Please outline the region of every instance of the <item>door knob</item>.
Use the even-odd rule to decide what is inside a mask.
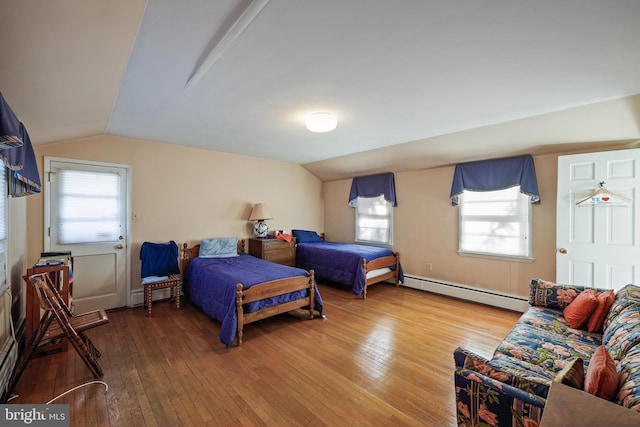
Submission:
[[[560,248],[559,251],[562,254],[566,254],[568,252],[566,248]]]
[[[118,249],[123,249],[124,247],[124,245],[122,244],[120,244],[115,247]]]

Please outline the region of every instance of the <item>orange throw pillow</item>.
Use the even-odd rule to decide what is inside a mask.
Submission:
[[[584,289],[563,311],[564,316],[571,328],[577,329],[587,322],[590,316],[597,307],[598,303],[593,289]]]
[[[589,332],[597,332],[601,331],[603,326],[604,320],[614,302],[615,295],[613,290],[609,290],[602,292],[598,293],[596,297],[597,301],[597,307],[591,315],[587,323],[587,328]]]
[[[589,362],[585,378],[584,390],[591,394],[610,401],[615,400],[618,390],[619,379],[615,363],[612,358],[606,350],[605,346],[601,346],[596,349]]]

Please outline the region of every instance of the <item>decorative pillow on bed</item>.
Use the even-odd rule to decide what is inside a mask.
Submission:
[[[322,238],[314,231],[302,230],[298,230],[294,229],[292,232],[293,236],[297,238],[297,243],[305,243],[318,242],[322,242]]]
[[[208,240],[204,238],[201,243],[198,256],[202,258],[221,258],[234,257],[238,256],[237,241],[239,240],[235,237],[229,237],[227,238],[220,238]]]

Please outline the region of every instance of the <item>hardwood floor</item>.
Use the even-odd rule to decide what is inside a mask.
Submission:
[[[181,311],[172,310],[166,302],[153,304],[153,317],[148,318],[143,307],[109,312],[110,324],[91,331],[89,335],[104,355],[99,359],[109,391],[101,384],[91,384],[63,396],[52,403],[70,405],[71,426],[345,426],[452,426],[456,424],[452,352],[459,345],[488,356],[517,321],[518,313],[466,302],[408,288],[379,283],[371,287],[366,300],[357,299],[347,288],[319,283],[327,318],[308,320],[303,315],[285,314],[245,326],[243,346],[227,348],[218,340],[219,325],[185,300]],[[41,357],[31,360],[13,393],[20,395],[9,403],[45,403],[67,390],[94,379],[72,347],[65,352]]]

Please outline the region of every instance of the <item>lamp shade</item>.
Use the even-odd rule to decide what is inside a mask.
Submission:
[[[257,203],[253,208],[250,215],[249,220],[253,221],[257,220],[258,221],[262,220],[273,219],[273,218],[266,204],[264,203]]]

